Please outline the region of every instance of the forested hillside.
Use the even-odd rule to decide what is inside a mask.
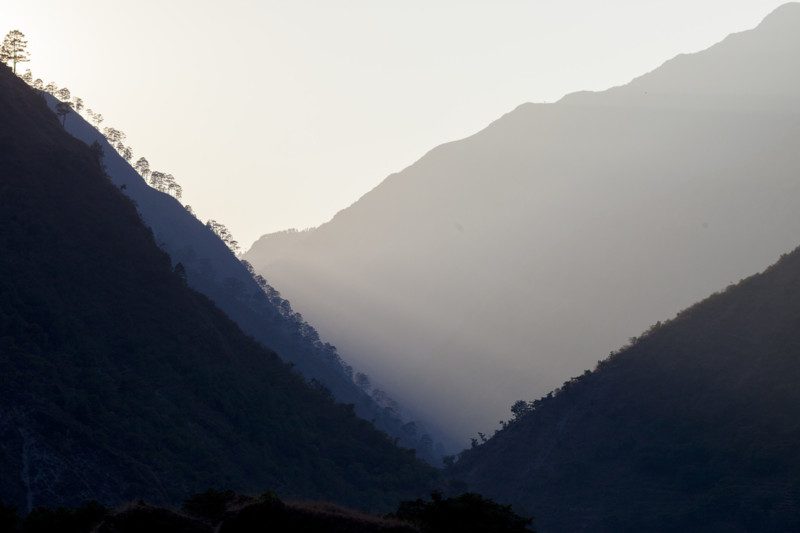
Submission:
[[[208,297],[246,332],[295,367],[308,380],[315,380],[329,389],[337,400],[354,405],[357,414],[398,439],[403,446],[415,448],[419,456],[433,463],[439,463],[443,452],[420,424],[409,419],[400,406],[389,398],[369,394],[354,382],[358,373],[340,355],[335,347],[321,338],[316,329],[294,310],[288,301],[262,277],[255,274],[249,264],[238,260],[229,246],[236,248],[235,239],[220,222],[211,220],[205,223],[196,218],[191,208],[180,203],[180,188],[172,175],[152,168],[145,157],[132,162],[132,147],[124,145],[125,133],[104,124],[102,115],[89,109],[82,113],[70,98],[70,90],[51,83],[41,89],[51,108],[57,113],[64,108],[65,100],[73,105],[73,111],[61,116],[66,131],[87,144],[99,143],[104,150],[107,175],[135,203],[144,223],[153,231],[157,244],[171,256],[173,264],[182,263],[189,286]],[[27,79],[34,88],[42,85],[40,80]]]
[[[67,134],[42,97],[2,66],[0,76],[0,390],[0,500],[27,510],[42,504],[77,504],[93,498],[110,505],[136,497],[170,504],[211,486],[257,493],[270,489],[287,496],[325,499],[364,508],[389,508],[401,497],[423,493],[436,476],[434,472],[354,413],[352,407],[335,403],[325,388],[314,388],[275,355],[247,336],[204,296],[187,286],[183,265],[171,263],[141,219],[135,205],[106,177],[102,146],[91,147]]]
[[[642,336],[598,364],[597,369],[565,383],[559,390],[538,400],[514,404],[516,418],[485,443],[463,453],[449,473],[479,491],[533,515],[543,531],[750,531],[797,531],[800,527],[800,283],[800,249],[782,257],[776,265],[686,310],[669,322],[656,324]]]

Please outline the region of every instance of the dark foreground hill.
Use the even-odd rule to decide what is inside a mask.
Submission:
[[[291,308],[272,286],[260,287],[253,276],[216,234],[190,212],[175,198],[148,185],[143,178],[117,151],[98,130],[77,113],[71,113],[64,123],[67,132],[89,145],[98,142],[104,150],[107,175],[135,203],[144,223],[152,230],[157,244],[170,255],[174,264],[180,262],[184,267],[188,285],[209,298],[246,333],[277,353],[284,360],[293,364],[304,377],[320,382],[342,403],[353,404],[358,415],[399,440],[402,446],[416,449],[419,456],[435,464],[440,462],[442,451],[437,449],[427,431],[418,423],[412,423],[398,412],[386,409],[386,402],[378,402],[354,382],[354,369],[341,359],[335,347],[321,339],[316,330]],[[50,108],[55,108],[59,100],[45,93]]]
[[[285,502],[271,493],[256,497],[243,496],[230,491],[208,491],[190,497],[179,510],[156,507],[140,502],[126,505],[114,511],[92,501],[78,508],[37,508],[22,519],[13,509],[0,505],[0,531],[7,533],[137,533],[144,531],[152,533],[312,533],[532,533],[531,519],[518,516],[507,506],[499,505],[478,495],[469,493],[450,498],[434,493],[430,501],[418,500],[401,502],[396,511],[384,517],[375,516],[329,504],[314,502]]]
[[[598,364],[598,369],[566,383],[554,394],[526,405],[516,404],[517,419],[484,444],[463,453],[450,473],[487,495],[535,515],[543,531],[800,531],[800,292],[800,248],[765,271],[706,299],[665,324],[658,324],[627,347]]]
[[[416,460],[412,452],[395,447],[387,436],[354,415],[351,407],[335,404],[324,388],[312,388],[273,353],[248,337],[208,300],[186,285],[181,267],[173,268],[169,257],[157,247],[151,231],[142,223],[133,203],[103,174],[102,157],[64,131],[43,99],[5,68],[0,67],[0,499],[26,510],[38,505],[72,504],[94,499],[110,504],[141,497],[154,502],[174,502],[206,487],[223,486],[251,492],[274,490],[282,495],[326,499],[365,508],[381,508],[427,488],[435,472]]]

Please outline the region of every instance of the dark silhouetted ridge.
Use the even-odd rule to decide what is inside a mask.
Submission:
[[[287,496],[326,499],[363,508],[387,508],[404,495],[416,495],[434,479],[434,471],[416,460],[412,452],[395,447],[387,436],[354,415],[351,407],[335,404],[326,389],[310,387],[273,353],[248,337],[208,300],[187,286],[141,220],[133,203],[108,178],[88,146],[64,132],[42,97],[4,68],[0,68],[0,465],[0,499],[24,510],[36,505],[73,504],[93,499],[112,504],[139,497],[155,502],[178,502],[193,492],[216,486],[257,493],[270,489]]]
[[[239,260],[214,232],[192,214],[175,198],[148,185],[145,180],[118,152],[99,131],[77,113],[71,113],[65,124],[66,131],[87,144],[99,143],[105,153],[105,165],[109,179],[134,201],[145,225],[151,229],[159,246],[170,255],[172,262],[183,266],[189,286],[208,297],[246,333],[274,351],[307,379],[323,384],[339,402],[354,405],[356,414],[398,439],[402,446],[416,449],[419,457],[438,464],[443,451],[435,449],[433,440],[423,431],[408,431],[423,429],[417,424],[409,424],[399,413],[388,410],[354,383],[354,369],[343,360],[335,348],[318,335],[317,331],[292,309],[291,305],[270,285],[259,286],[246,264]],[[60,100],[45,93],[49,106],[55,110]]]
[[[674,320],[655,326],[625,348],[598,364],[598,369],[566,383],[555,393],[518,409],[518,417],[486,443],[464,453],[449,474],[469,483],[469,487],[534,515],[544,531],[797,531],[800,527],[800,289],[800,249],[784,256],[772,267],[678,314]]]

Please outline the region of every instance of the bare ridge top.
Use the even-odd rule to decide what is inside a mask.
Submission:
[[[565,96],[560,102],[572,104],[598,103],[607,104],[645,104],[662,103],[665,95],[685,101],[700,102],[704,105],[723,106],[731,102],[726,99],[709,103],[709,98],[734,97],[738,106],[742,99],[762,100],[766,97],[779,97],[783,100],[797,100],[800,95],[800,69],[796,68],[800,53],[800,3],[793,2],[782,5],[771,13],[755,28],[729,35],[718,43],[702,51],[677,55],[652,71],[638,77],[626,84],[598,92],[581,91]],[[760,105],[772,105],[768,100]]]

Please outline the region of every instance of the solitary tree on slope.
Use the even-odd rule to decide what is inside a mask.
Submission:
[[[12,30],[6,35],[0,48],[0,60],[5,63],[12,63],[13,72],[16,73],[17,64],[30,61],[27,49],[27,41],[24,34],[18,30]]]
[[[134,169],[145,179],[149,179],[148,178],[151,172],[149,162],[145,157],[140,157],[134,165]]]
[[[111,127],[107,127],[103,129],[103,134],[109,142],[113,145],[115,145],[124,141],[127,136],[121,131]]]

